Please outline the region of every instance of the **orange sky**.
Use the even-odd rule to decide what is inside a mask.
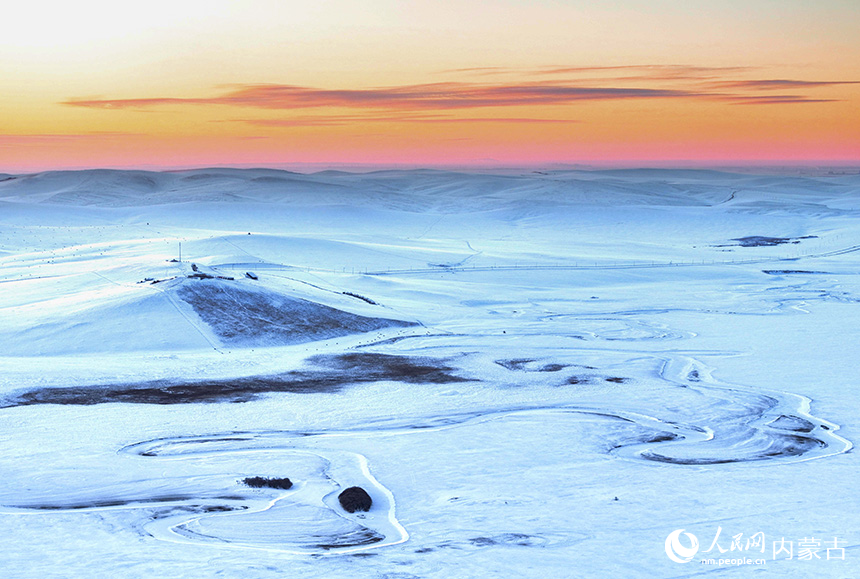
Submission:
[[[172,168],[210,165],[327,166],[366,164],[372,166],[548,165],[554,163],[797,162],[860,163],[860,6],[856,0],[688,0],[618,0],[613,2],[464,0],[454,3],[419,1],[157,0],[135,4],[103,0],[64,2],[32,0],[6,10],[0,58],[0,171],[19,172],[61,168],[112,167]]]

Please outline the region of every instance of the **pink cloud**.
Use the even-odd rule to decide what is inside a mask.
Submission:
[[[810,81],[787,79],[759,79],[755,80],[725,81],[712,83],[712,87],[719,88],[739,89],[748,90],[775,90],[816,88],[852,84],[860,84],[860,81]]]
[[[613,78],[499,83],[444,82],[359,89],[333,89],[281,84],[259,84],[235,86],[213,96],[181,98],[167,97],[118,99],[100,98],[71,98],[62,103],[71,106],[100,109],[150,110],[161,107],[196,105],[201,106],[224,106],[282,110],[325,108],[386,111],[391,113],[443,111],[504,107],[566,105],[587,102],[669,99],[714,101],[741,104],[769,104],[826,103],[834,99],[813,97],[805,94],[779,94],[781,90],[806,91],[836,85],[855,84],[859,81],[812,81],[788,79],[712,80],[717,77],[749,71],[750,67],[706,67],[683,65],[625,65],[597,67],[552,67],[531,70],[532,74],[569,75],[591,72],[631,72],[634,76],[617,75]],[[292,126],[349,123],[347,117],[331,117],[330,120],[317,119],[291,120]],[[514,70],[498,67],[485,67],[458,70],[480,75]],[[539,119],[511,117],[505,122],[544,122]],[[438,122],[493,122],[489,120],[446,120],[443,116]],[[632,81],[649,82],[648,86],[618,86]],[[766,98],[762,98],[759,91],[774,91]],[[417,119],[403,119],[408,122],[424,122]]]
[[[452,82],[369,89],[322,89],[289,85],[248,85],[218,96],[201,98],[178,98],[168,97],[121,99],[69,99],[62,104],[81,107],[109,109],[138,109],[174,105],[224,105],[276,109],[332,107],[401,110],[439,110],[544,104],[566,104],[583,101],[668,98],[688,98],[701,95],[687,90],[647,88],[590,87],[559,84],[530,83],[524,84],[484,85]]]

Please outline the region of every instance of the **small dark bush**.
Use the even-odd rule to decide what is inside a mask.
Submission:
[[[338,498],[341,505],[347,512],[353,513],[357,511],[369,511],[372,504],[372,499],[366,491],[360,487],[350,487],[341,492]]]
[[[276,478],[254,477],[246,477],[242,482],[248,486],[254,488],[261,488],[265,487],[285,490],[289,489],[293,486],[291,480],[288,478]]]
[[[375,301],[362,295],[347,291],[343,291],[345,292],[340,292],[344,295],[350,296],[364,301],[369,304],[374,305],[379,305]]]

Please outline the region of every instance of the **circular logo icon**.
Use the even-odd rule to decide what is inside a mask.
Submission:
[[[690,533],[685,533],[683,528],[674,531],[667,536],[665,543],[665,550],[668,557],[676,563],[686,563],[691,561],[693,557],[698,551],[699,545],[697,537]],[[680,539],[682,532],[691,543],[689,547],[682,545]]]

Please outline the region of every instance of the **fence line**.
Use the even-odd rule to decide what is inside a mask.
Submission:
[[[507,271],[540,271],[635,269],[666,267],[688,267],[722,265],[734,265],[779,262],[791,262],[807,259],[821,258],[847,254],[860,251],[860,244],[824,252],[804,254],[791,257],[761,257],[731,260],[647,261],[615,262],[602,263],[598,262],[588,263],[575,262],[571,264],[526,264],[518,263],[507,265],[465,266],[445,266],[403,269],[388,269],[384,270],[365,268],[344,267],[340,269],[332,269],[304,266],[295,266],[267,262],[232,264],[223,264],[216,267],[243,267],[269,269],[287,269],[298,271],[325,273],[347,273],[374,276],[399,275],[420,275],[437,273]]]

